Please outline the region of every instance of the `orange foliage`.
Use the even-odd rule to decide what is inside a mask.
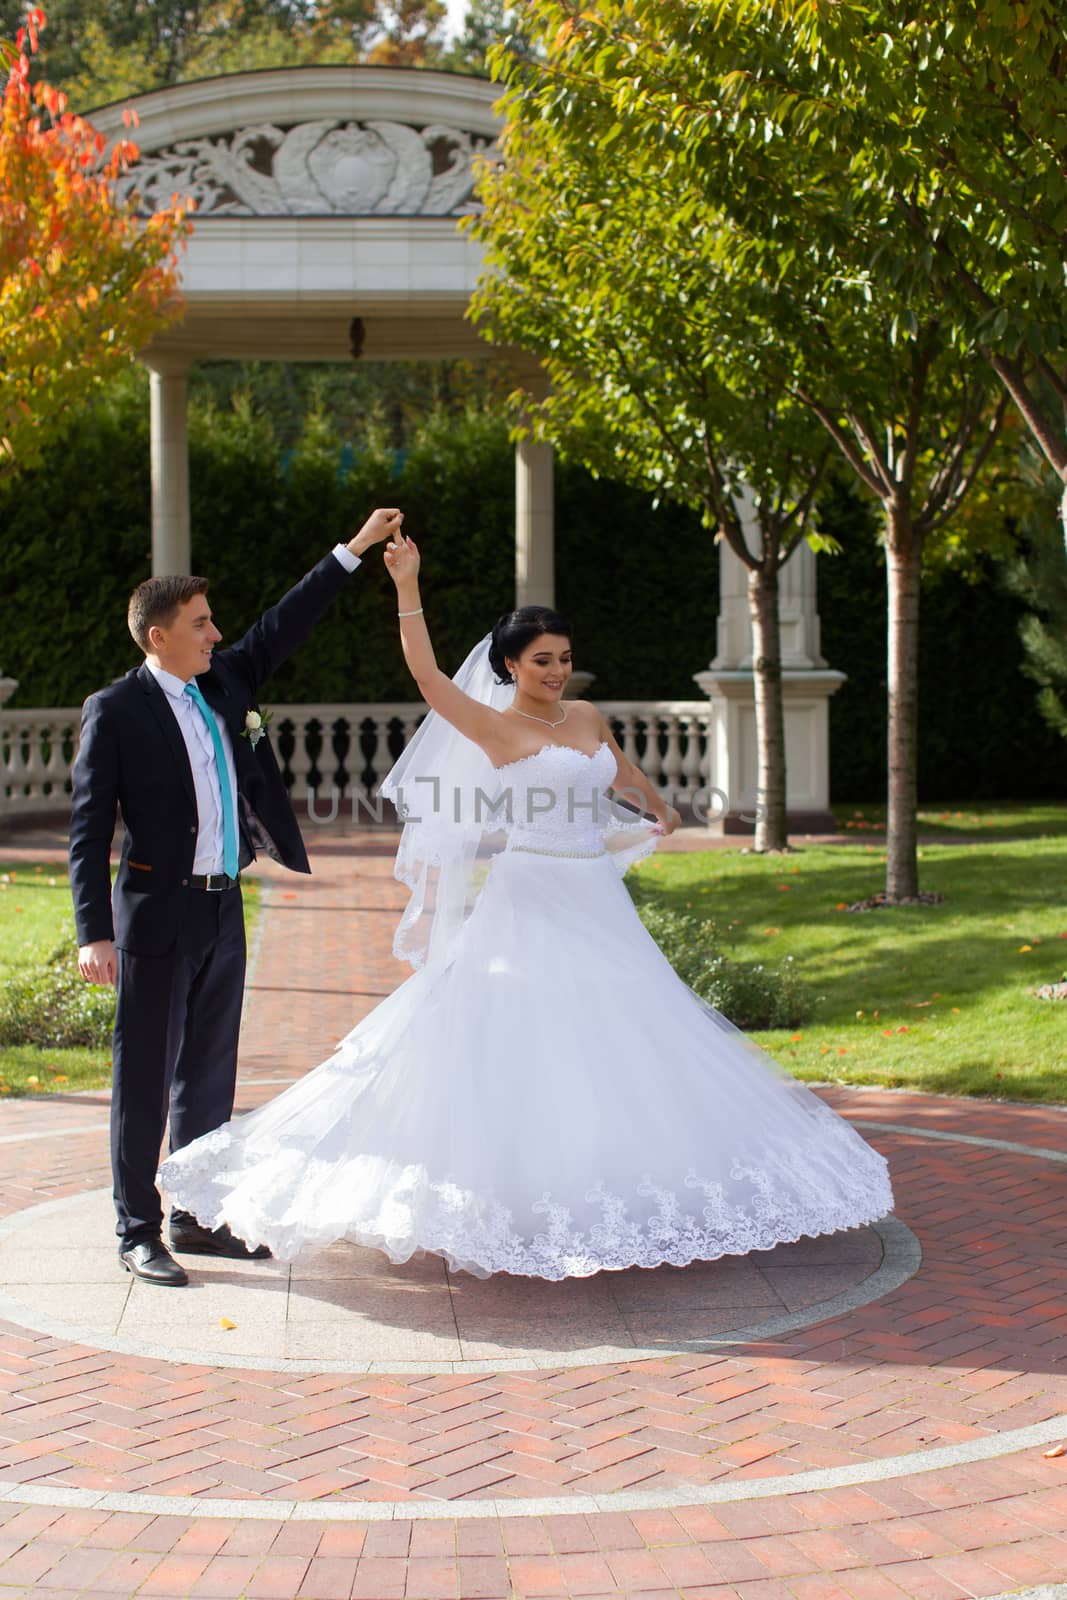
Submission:
[[[112,184],[138,158],[137,146],[123,138],[108,151],[106,139],[85,119],[68,112],[64,95],[46,83],[30,81],[30,62],[46,18],[32,10],[12,49],[4,52],[9,70],[0,113],[0,469],[33,463],[49,433],[59,426],[65,412],[179,314],[177,255],[189,232],[188,209],[175,195],[169,208],[146,218],[135,216],[134,205],[117,203]]]

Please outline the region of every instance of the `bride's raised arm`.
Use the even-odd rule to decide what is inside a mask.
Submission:
[[[504,730],[500,729],[501,713],[465,694],[437,664],[425,619],[418,584],[420,556],[413,540],[399,532],[385,547],[384,560],[396,586],[402,648],[407,666],[427,704],[460,732],[484,749],[492,761],[505,747]]]

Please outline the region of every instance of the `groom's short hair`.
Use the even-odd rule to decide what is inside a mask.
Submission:
[[[208,579],[191,576],[151,577],[138,585],[130,596],[127,619],[130,634],[145,654],[149,652],[148,633],[153,625],[168,627],[173,623],[180,607],[196,596],[207,593]]]

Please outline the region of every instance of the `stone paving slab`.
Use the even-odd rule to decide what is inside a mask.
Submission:
[[[408,1370],[420,1360],[427,1370],[487,1370],[502,1361],[511,1369],[634,1359],[785,1331],[870,1301],[898,1287],[919,1265],[918,1243],[902,1226],[856,1229],[821,1240],[803,1240],[746,1260],[732,1258],[680,1268],[638,1269],[557,1283],[500,1277],[482,1281],[449,1272],[441,1258],[424,1255],[398,1267],[377,1251],[342,1245],[295,1263],[189,1261],[192,1283],[178,1300],[116,1272],[115,1249],[106,1243],[114,1223],[110,1191],[102,1189],[24,1210],[0,1228],[0,1309],[12,1322],[58,1337],[91,1339],[95,1347],[176,1359],[299,1370],[329,1362],[333,1370],[370,1371],[404,1358]],[[72,1240],[101,1241],[75,1247]]]
[[[0,1595],[293,1596],[480,1600],[631,1595],[762,1600],[952,1600],[1062,1584],[1067,1577],[1067,1461],[1043,1453],[1067,1428],[1067,1295],[1065,1291],[1067,1115],[1054,1108],[993,1105],[882,1091],[826,1091],[891,1160],[902,1222],[922,1247],[907,1277],[880,1299],[742,1343],[597,1362],[584,1359],[580,1322],[557,1330],[555,1364],[509,1371],[503,1359],[484,1370],[405,1370],[404,1340],[419,1329],[373,1266],[339,1275],[333,1262],[257,1280],[250,1266],[203,1282],[204,1327],[231,1293],[297,1308],[288,1337],[305,1336],[309,1372],[218,1362],[100,1348],[100,1327],[79,1338],[0,1322]],[[319,852],[311,881],[265,872],[266,904],[243,1044],[242,1105],[252,1105],[329,1052],[335,1039],[403,975],[387,948],[399,895],[384,854],[356,856],[332,846]],[[114,1310],[105,1267],[106,1096],[0,1104],[0,1213],[13,1225],[43,1203],[69,1219],[68,1242],[50,1251],[51,1283],[33,1269],[35,1229],[13,1226],[0,1239],[7,1294],[35,1285],[34,1317],[62,1322],[80,1295],[100,1290],[98,1324]],[[730,1316],[725,1300],[765,1283],[783,1308],[832,1274],[868,1269],[870,1241],[806,1240],[788,1262],[749,1259],[721,1274],[689,1268],[650,1291],[642,1276],[612,1288],[611,1301],[630,1321],[654,1315],[676,1335],[688,1315]],[[329,1371],[329,1354],[348,1339],[352,1312],[379,1329],[384,1371]],[[509,1318],[523,1338],[544,1310],[509,1282],[491,1279],[479,1315]],[[407,1286],[462,1305],[470,1283],[428,1262]],[[180,1290],[144,1312],[144,1336],[196,1313],[198,1295]],[[307,1314],[324,1284],[361,1285],[326,1318]],[[118,1283],[116,1327],[134,1312],[133,1285]],[[273,1335],[272,1314],[256,1311],[261,1332]]]

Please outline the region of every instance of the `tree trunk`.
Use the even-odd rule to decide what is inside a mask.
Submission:
[[[769,572],[759,568],[749,570],[748,587],[753,639],[753,659],[758,766],[755,847],[757,851],[788,849],[786,798],[786,763],[781,671],[779,608],[779,569],[774,561]]]
[[[886,895],[891,902],[918,894],[917,837],[918,669],[918,652],[922,542],[913,529],[910,508],[890,508],[888,512],[886,552],[888,619],[888,795]]]

